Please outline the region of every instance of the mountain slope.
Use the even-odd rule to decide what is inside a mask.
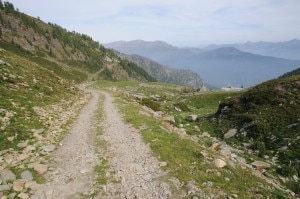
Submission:
[[[196,89],[201,89],[199,88],[205,89],[204,83],[203,82],[197,73],[184,69],[175,69],[165,66],[161,65],[158,63],[146,58],[136,55],[132,55],[118,54],[123,58],[125,58],[135,63],[146,71],[159,82],[173,83],[174,84],[181,85]]]
[[[12,44],[23,50],[23,54],[35,58],[40,62],[46,62],[53,66],[55,65],[60,68],[68,67],[84,73],[95,74],[94,78],[101,79],[120,80],[153,81],[153,78],[144,71],[132,63],[122,61],[110,50],[106,49],[97,42],[93,41],[91,37],[80,33],[70,32],[59,26],[51,23],[47,24],[38,19],[36,19],[20,12],[16,11],[13,5],[6,1],[0,10],[1,34],[0,33],[2,46],[10,46],[7,44]]]
[[[114,48],[122,53],[131,54],[135,54],[149,58],[161,64],[167,65],[178,68],[190,69],[196,72],[207,82],[217,87],[230,86],[242,86],[247,87],[270,79],[275,78],[284,73],[292,70],[300,66],[300,61],[294,61],[290,60],[264,56],[243,52],[232,47],[226,47],[205,51],[200,49],[180,48],[173,47],[165,44],[163,45],[157,42],[144,42],[140,41],[137,43],[133,41],[131,42],[122,42],[117,45],[112,45],[108,44],[105,46]]]
[[[240,145],[246,147],[255,154],[267,160],[271,160],[273,165],[277,165],[273,169],[279,174],[287,178],[282,181],[292,189],[295,193],[300,194],[300,188],[298,178],[300,171],[300,121],[300,108],[299,104],[300,96],[300,76],[296,75],[291,77],[276,79],[263,83],[252,88],[239,96],[222,101],[216,114],[216,121],[218,132],[223,136],[228,130],[233,128],[237,129],[237,133],[232,139],[238,140]]]
[[[291,76],[300,75],[300,68],[298,68],[294,70],[286,73],[279,77],[281,78],[290,77]]]

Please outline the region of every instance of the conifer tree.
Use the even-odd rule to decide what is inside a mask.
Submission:
[[[4,7],[4,6],[1,0],[0,1],[0,9],[3,9]]]

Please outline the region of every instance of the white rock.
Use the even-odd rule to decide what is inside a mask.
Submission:
[[[84,168],[80,170],[81,171],[79,172],[83,174],[88,172],[88,169],[86,168]]]
[[[196,121],[198,117],[198,115],[192,114],[188,116],[187,115],[187,120],[190,121]]]
[[[18,196],[19,198],[24,199],[29,199],[29,198],[28,194],[24,193],[20,193]]]
[[[237,134],[237,129],[229,129],[231,130],[227,131],[228,132],[224,134],[224,139],[227,139],[233,137]]]
[[[51,152],[55,150],[55,145],[46,145],[48,146],[44,146],[43,149],[45,152]]]
[[[33,177],[31,172],[27,170],[25,172],[24,170],[21,174],[22,180],[23,178],[26,182],[34,180],[33,179]]]
[[[39,129],[37,130],[33,130],[33,133],[38,134],[44,133],[45,131],[45,129]]]
[[[17,179],[17,180],[13,182],[13,190],[19,192],[23,190],[24,186],[26,181],[23,179]]]
[[[11,185],[0,185],[0,192],[9,191],[11,190]]]
[[[18,142],[17,147],[22,148],[23,148],[27,147],[28,143],[28,141],[26,141],[24,142],[19,143]]]
[[[0,175],[0,179],[4,181],[4,182],[11,181],[17,180],[16,179],[16,177],[14,173],[7,169],[2,171],[1,171]]]
[[[215,158],[214,163],[217,168],[222,168],[226,166],[227,164],[224,160],[220,159],[216,159]]]
[[[33,169],[39,173],[39,174],[43,174],[47,172],[48,168],[48,166],[43,164],[35,164],[33,168]]]
[[[30,181],[25,183],[25,188],[28,188],[32,190],[39,190],[37,189],[41,186],[34,181]]]

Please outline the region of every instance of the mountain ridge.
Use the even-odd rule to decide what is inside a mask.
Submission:
[[[176,69],[166,66],[160,64],[147,58],[137,55],[128,55],[120,53],[119,52],[119,56],[127,59],[135,63],[146,71],[152,76],[160,82],[172,83],[175,84],[189,87],[194,89],[198,89],[205,90],[207,89],[205,85],[200,76],[196,73],[190,70],[184,69]]]
[[[130,41],[124,43],[127,44],[121,47],[110,46],[108,43],[104,45],[109,48],[112,47],[121,52],[127,54],[137,54],[151,59],[161,64],[177,68],[191,69],[199,74],[204,80],[206,82],[215,86],[220,87],[231,85],[234,86],[243,86],[248,87],[279,76],[300,66],[300,61],[260,55],[247,52],[244,52],[233,47],[225,47],[209,50],[190,48],[177,48],[175,47],[169,50],[162,45],[154,46],[154,42],[149,51],[141,42],[135,46]],[[149,42],[145,42],[145,46],[149,46]],[[131,48],[127,48],[127,46],[131,46]]]

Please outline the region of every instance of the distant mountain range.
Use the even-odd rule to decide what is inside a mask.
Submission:
[[[161,64],[171,66],[177,68],[181,68],[190,69],[196,72],[208,83],[218,87],[229,86],[241,86],[248,87],[262,82],[279,76],[300,66],[300,61],[261,55],[242,51],[234,47],[218,45],[210,46],[202,49],[196,48],[179,48],[160,41],[150,42],[140,40],[128,41],[130,42],[120,41],[111,43],[104,46],[111,48],[123,53],[130,55],[134,54],[149,58]],[[297,49],[298,47],[299,40],[294,40],[287,42],[281,42],[277,44],[277,50],[281,46],[285,46],[285,50],[290,44],[290,49]],[[258,49],[259,43],[252,43]],[[289,55],[288,49],[284,52]],[[250,44],[246,45],[240,45],[242,46],[250,46]],[[271,44],[276,46],[276,42]],[[269,42],[267,46],[271,46]]]
[[[246,52],[262,55],[288,59],[295,60],[300,60],[300,40],[295,39],[293,40],[282,42],[261,42],[263,41],[257,42],[248,42],[241,44],[233,44],[215,45],[211,45],[203,49],[206,50],[211,50],[216,49],[222,47],[233,47],[238,49],[239,50]]]
[[[165,66],[158,63],[147,58],[137,55],[127,55],[122,53],[118,53],[118,55],[122,58],[124,58],[133,62],[143,69],[158,81],[161,82],[171,83],[184,86],[190,87],[190,88],[206,90],[206,86],[198,74],[190,70],[186,69],[176,69]]]

